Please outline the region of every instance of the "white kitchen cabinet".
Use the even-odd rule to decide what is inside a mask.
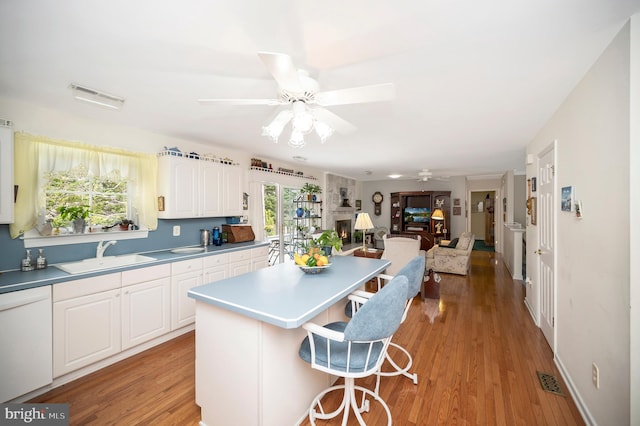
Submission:
[[[0,119],[0,223],[6,224],[14,222],[14,145],[13,130],[9,121]]]
[[[158,211],[158,217],[167,219],[178,218],[235,216],[242,215],[243,173],[239,166],[219,163],[214,161],[181,157],[173,155],[160,155],[158,162],[158,195],[164,199],[164,210]]]
[[[115,273],[57,284],[53,286],[53,374],[54,378],[121,352],[121,316],[120,312],[121,300],[121,273]]]
[[[219,254],[217,255],[209,256],[203,259],[203,284],[205,284],[224,279],[228,277],[228,254]],[[191,299],[194,303],[195,308],[195,301]]]
[[[254,271],[263,268],[268,267],[268,252],[269,246],[265,246],[263,247],[259,247],[251,249],[251,266],[252,264],[251,270]]]
[[[240,167],[231,165],[223,165],[223,216],[240,216],[244,214],[243,209],[243,172]]]
[[[126,271],[122,272],[122,351],[167,333],[171,330],[171,307],[170,296],[171,281],[170,277],[171,267],[168,263],[149,267]]]
[[[229,277],[237,276],[251,271],[251,250],[241,250],[229,253],[229,265],[228,269]]]
[[[172,297],[171,320],[171,329],[174,330],[190,324],[195,321],[195,301],[187,296],[188,291],[192,288],[203,284],[202,277],[203,258],[197,258],[173,263],[171,266],[171,287]]]

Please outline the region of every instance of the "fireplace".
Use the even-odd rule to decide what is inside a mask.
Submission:
[[[343,244],[351,244],[351,222],[350,218],[345,220],[337,220],[335,223],[335,228],[338,234],[342,239]]]

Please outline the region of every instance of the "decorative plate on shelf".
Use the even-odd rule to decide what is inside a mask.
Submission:
[[[322,272],[326,269],[328,269],[331,265],[332,264],[327,264],[327,265],[311,267],[309,266],[298,265],[301,270],[308,274],[317,274]]]

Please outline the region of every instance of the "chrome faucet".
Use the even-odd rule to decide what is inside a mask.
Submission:
[[[98,245],[96,249],[96,258],[100,259],[101,258],[103,257],[105,251],[109,246],[114,245],[118,242],[114,240],[109,241],[105,244],[102,244],[105,242],[101,240]]]

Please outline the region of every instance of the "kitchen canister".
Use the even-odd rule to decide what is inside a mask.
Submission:
[[[200,232],[200,245],[203,246],[207,246],[211,244],[211,234],[209,230],[207,229],[201,229]]]

